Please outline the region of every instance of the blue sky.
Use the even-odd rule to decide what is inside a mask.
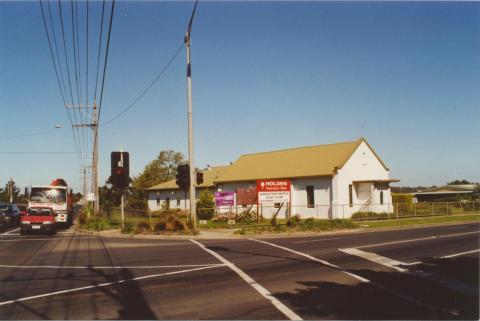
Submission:
[[[363,136],[368,140],[391,169],[391,177],[402,179],[401,185],[438,185],[457,178],[480,181],[480,92],[477,87],[480,80],[480,2],[382,2],[204,2],[200,1],[192,36],[192,52],[195,155],[197,166],[228,164],[242,154],[293,147],[354,140]],[[0,137],[48,131],[47,135],[10,139],[0,138],[0,152],[75,151],[72,133],[55,78],[38,2],[0,2]],[[158,73],[181,44],[193,2],[134,2],[118,1],[116,5],[101,121],[107,120],[131,103]],[[109,175],[110,152],[124,145],[131,155],[131,173],[136,174],[163,149],[171,149],[187,153],[185,54],[183,50],[162,78],[135,107],[118,119],[100,129],[100,183]],[[79,162],[75,154],[34,154],[0,153],[0,185],[12,176],[21,186],[47,183],[56,177],[64,177],[78,190],[81,186]],[[99,24],[91,27],[90,64],[95,64]],[[97,21],[101,2],[91,2],[90,21]],[[53,129],[54,124],[64,124],[62,129]],[[83,12],[85,3],[80,3],[80,18]],[[92,67],[89,79],[93,84]]]

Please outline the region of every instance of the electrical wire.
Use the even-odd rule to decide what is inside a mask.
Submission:
[[[99,74],[100,58],[101,50],[102,46],[103,26],[104,16],[105,4],[105,0],[103,0],[102,5],[101,21],[100,26],[99,42],[98,49],[97,60],[96,77],[95,86],[94,101],[96,102],[97,93],[98,83]]]
[[[160,72],[150,83],[129,105],[120,112],[110,119],[99,125],[103,126],[112,122],[120,117],[137,104],[139,100],[141,100],[148,92],[154,85],[165,73],[170,66],[174,61],[184,47],[184,43],[182,43],[178,48],[174,54]]]

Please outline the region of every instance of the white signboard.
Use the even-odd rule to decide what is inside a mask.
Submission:
[[[86,196],[87,201],[95,201],[95,197],[94,193],[87,193]]]
[[[258,201],[260,204],[277,203],[289,203],[290,201],[290,191],[277,191],[275,192],[259,192],[258,195]]]

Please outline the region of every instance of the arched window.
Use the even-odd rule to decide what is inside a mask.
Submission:
[[[383,205],[384,201],[384,194],[382,190],[380,193],[380,204]]]

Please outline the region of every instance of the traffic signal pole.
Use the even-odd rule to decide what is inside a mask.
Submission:
[[[192,225],[193,231],[196,232],[196,204],[195,187],[194,183],[195,181],[194,170],[195,170],[194,163],[194,151],[193,132],[192,97],[192,84],[191,73],[190,50],[190,27],[186,34],[185,38],[185,42],[187,53],[187,94],[188,116],[188,145],[189,167],[190,186],[189,190],[190,206],[190,214]]]

